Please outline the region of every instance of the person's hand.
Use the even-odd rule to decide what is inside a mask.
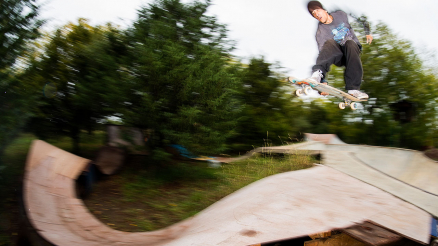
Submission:
[[[371,35],[366,35],[367,43],[367,44],[371,44],[372,40],[373,40],[373,36]]]

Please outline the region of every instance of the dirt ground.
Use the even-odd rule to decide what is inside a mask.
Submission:
[[[438,149],[434,148],[430,149],[429,149],[424,152],[425,155],[430,158],[434,160],[438,161]]]
[[[94,185],[91,193],[83,198],[84,203],[93,215],[110,227],[117,230],[131,232],[135,232],[148,231],[160,229],[178,222],[193,215],[192,211],[208,206],[208,201],[204,201],[194,204],[190,199],[195,195],[205,193],[207,189],[206,185],[210,182],[215,181],[206,180],[202,182],[179,181],[177,180],[155,185],[149,186],[142,181],[137,180],[144,178],[145,169],[141,165],[141,160],[130,160],[118,173],[108,176],[102,174],[98,175],[98,180]],[[210,187],[215,185],[211,183]]]

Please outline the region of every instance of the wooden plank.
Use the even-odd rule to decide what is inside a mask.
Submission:
[[[57,148],[43,141],[39,140],[34,140],[32,143],[27,156],[26,165],[26,172],[28,172],[34,168],[35,166],[39,165],[42,159],[47,158],[47,153]]]
[[[309,235],[310,238],[315,239],[328,237],[332,235],[331,231],[324,231],[326,232],[322,232],[314,234]]]
[[[59,196],[68,197],[76,197],[75,183],[76,182],[68,177],[58,174],[56,175],[55,175],[53,180],[52,183],[52,187],[50,187],[49,191]]]
[[[102,244],[103,245],[112,245],[112,241],[107,238],[103,238],[98,236],[94,232],[94,230],[90,230],[89,227],[85,228],[81,226],[81,223],[76,223],[79,221],[75,220],[74,220],[67,222],[66,220],[65,223],[66,227],[69,229],[70,233],[72,233],[76,234],[87,241],[94,242],[98,242]]]
[[[25,179],[35,185],[39,185],[47,187],[51,187],[52,185],[52,177],[51,173],[53,169],[53,165],[54,159],[50,157],[45,157],[47,158],[42,158],[40,159],[40,163],[36,164],[34,164],[32,171],[27,173],[25,177]]]
[[[90,160],[74,155],[49,144],[43,141],[39,140],[33,141],[30,149],[28,155],[26,163],[26,173],[27,173],[37,166],[41,164],[43,160],[49,157],[55,158],[52,171],[55,173],[58,173],[73,179],[77,178],[84,169]]]
[[[26,206],[28,216],[32,224],[36,226],[39,229],[44,229],[38,226],[36,222],[44,222],[54,224],[63,224],[56,212],[57,210],[55,199],[55,197],[47,192],[45,187],[38,185],[33,185],[32,191],[25,194]]]
[[[348,235],[360,241],[368,244],[377,246],[381,245],[385,245],[399,241],[403,239],[403,237],[389,230],[377,225],[376,225],[371,222],[367,221],[341,230]]]
[[[310,241],[305,242],[303,246],[366,246],[368,245],[355,239],[345,234],[337,234],[330,237],[321,239],[317,239]]]
[[[41,228],[45,228],[41,230],[38,230],[38,233],[49,242],[55,245],[88,245],[86,246],[99,245],[97,244],[93,244],[92,242],[88,242],[81,237],[77,235],[71,233],[69,229],[63,225],[52,224],[43,222],[40,222],[39,224]]]
[[[67,201],[69,198],[58,196],[56,199],[58,210],[57,212],[61,219],[62,220],[66,223],[70,222],[75,220],[75,216],[73,213],[72,209],[68,206]]]
[[[90,161],[90,160],[77,156],[67,152],[60,149],[57,149],[57,150],[50,153],[50,157],[51,156],[55,158],[54,170],[55,168],[55,173],[63,175],[72,179],[76,179],[87,166],[87,165]]]

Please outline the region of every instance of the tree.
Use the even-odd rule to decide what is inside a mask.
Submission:
[[[16,63],[18,58],[25,56],[27,46],[27,42],[36,39],[39,35],[39,29],[44,22],[38,18],[39,11],[39,7],[34,0],[2,0],[0,10],[0,93],[0,160],[3,159],[2,155],[5,148],[20,131],[30,116],[31,109],[35,104],[33,100],[33,92],[32,88],[23,83],[17,74],[19,71],[19,64]]]
[[[284,141],[290,141],[290,137],[294,138],[299,129],[307,124],[303,112],[305,110],[303,101],[296,100],[292,103],[293,97],[286,91],[284,82],[278,67],[264,61],[264,58],[252,58],[247,66],[242,71],[242,79],[243,84],[239,95],[241,102],[244,106],[237,130],[238,134],[232,141],[238,143],[243,144],[243,148],[247,150],[253,146],[259,146],[262,144],[280,144]],[[269,139],[269,142],[263,143],[264,139]]]
[[[410,42],[400,39],[390,31],[390,29],[385,25],[381,23],[376,27],[376,33],[378,38],[376,44],[370,47],[368,52],[364,54],[364,68],[366,65],[367,71],[364,79],[369,82],[364,85],[364,89],[369,90],[376,98],[376,104],[372,108],[389,112],[393,115],[398,113],[395,108],[390,106],[402,101],[407,101],[415,105],[415,114],[412,121],[407,123],[397,122],[400,129],[400,139],[397,145],[401,147],[418,148],[425,144],[430,135],[432,129],[436,128],[436,106],[438,91],[435,89],[438,83],[437,78],[425,68],[423,61],[421,60]],[[378,110],[374,110],[373,114],[379,114]]]
[[[103,27],[93,27],[87,24],[86,20],[80,19],[78,24],[69,24],[55,31],[43,48],[45,50],[34,61],[27,75],[37,81],[41,87],[52,87],[53,92],[45,95],[41,99],[45,104],[39,107],[37,116],[31,119],[30,129],[41,138],[45,138],[55,135],[66,135],[72,139],[74,153],[79,153],[80,131],[85,130],[91,132],[96,128],[99,121],[120,111],[124,99],[126,84],[124,69],[121,65],[126,51],[122,33],[110,25]]]
[[[239,111],[239,106],[233,96],[239,82],[234,74],[236,70],[230,59],[229,51],[233,48],[227,39],[225,26],[217,23],[216,18],[205,15],[211,1],[184,4],[177,0],[159,0],[140,10],[138,18],[129,32],[131,43],[130,51],[131,55],[129,67],[133,82],[130,112],[125,115],[126,123],[142,128],[149,128],[154,130],[154,146],[157,154],[165,148],[168,143],[175,143],[180,144],[192,151],[201,154],[217,153],[226,149],[225,140],[231,136],[236,122],[236,115]]]
[[[364,110],[347,113],[343,124],[349,125],[349,132],[355,143],[362,141],[367,144],[405,147],[417,149],[431,142],[432,132],[436,132],[436,104],[438,96],[438,92],[435,88],[438,84],[438,78],[424,66],[424,62],[420,59],[411,43],[398,37],[383,23],[379,23],[373,30],[374,39],[371,45],[364,45],[362,56],[362,60],[364,71],[364,82],[361,88],[370,96],[370,100],[363,104]],[[407,102],[412,105],[411,112],[411,121],[399,121],[399,115],[406,113],[397,111],[400,107],[393,106],[401,102]],[[331,74],[335,86],[342,88],[344,83],[342,79],[343,69],[333,67]],[[355,28],[357,36],[362,37],[361,28]],[[355,136],[352,136],[353,131]]]

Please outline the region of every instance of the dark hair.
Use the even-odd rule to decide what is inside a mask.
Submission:
[[[313,17],[312,12],[316,9],[321,9],[325,10],[324,9],[322,5],[319,1],[309,1],[307,7],[309,12]]]

